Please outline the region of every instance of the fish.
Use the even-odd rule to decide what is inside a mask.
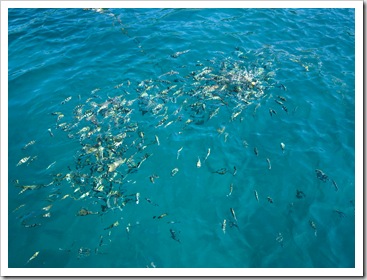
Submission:
[[[225,235],[226,229],[226,219],[224,219],[222,225],[222,230]]]
[[[255,146],[254,148],[254,152],[257,157],[258,155],[258,150]]]
[[[89,210],[85,208],[81,208],[77,213],[76,216],[85,216],[95,214],[99,214],[91,211],[89,211]]]
[[[235,221],[237,221],[236,215],[234,209],[232,208],[230,208],[230,211]]]
[[[32,256],[33,257],[29,257],[31,258],[26,262],[28,263],[34,259],[39,255],[40,251],[35,252]]]
[[[280,99],[282,101],[286,102],[287,101],[285,97],[279,95],[277,96],[279,100]]]
[[[334,186],[336,191],[338,191],[338,187],[336,183],[332,178],[331,180]]]
[[[267,199],[269,203],[273,203],[273,199],[271,197],[267,197]]]
[[[237,169],[235,165],[234,167],[233,176],[235,176],[237,172]]]
[[[284,152],[285,148],[285,144],[281,142],[280,145],[283,152]]]
[[[259,202],[258,192],[255,190],[254,189],[254,194],[257,201]]]
[[[269,158],[266,158],[266,160],[268,164],[268,169],[271,170],[271,163]]]
[[[269,112],[272,117],[273,113],[275,116],[277,114],[276,111],[270,108],[269,111]]]
[[[136,193],[136,204],[139,204],[140,193],[138,193],[140,192]]]
[[[181,150],[182,152],[183,147],[181,147],[177,152],[177,160],[179,158],[180,154]]]
[[[342,218],[346,216],[347,215],[343,212],[337,209],[334,209],[333,212],[337,213],[339,216],[340,217]]]
[[[296,190],[296,196],[299,200],[300,199],[306,196],[304,192],[299,190]]]
[[[37,142],[35,140],[31,140],[30,142],[25,145],[22,149],[23,150],[27,149],[28,147],[35,144]]]
[[[64,99],[61,103],[61,104],[65,104],[65,103],[70,101],[72,98],[72,96],[67,97],[65,100]]]
[[[19,166],[27,162],[31,157],[29,156],[27,157],[25,157],[20,160],[16,166]]]
[[[50,127],[48,130],[48,131],[51,137],[55,137],[54,136],[52,132]]]
[[[227,169],[226,168],[223,168],[219,169],[211,173],[217,173],[221,175],[225,174],[227,171]]]
[[[171,175],[172,177],[176,175],[179,170],[178,168],[174,168],[171,172]]]
[[[119,223],[117,220],[116,222],[105,228],[103,229],[106,230],[107,230],[118,226],[119,224]]]
[[[126,162],[126,158],[122,159],[120,159],[110,164],[108,164],[108,172],[112,172],[116,170],[116,168],[120,166],[121,165]]]
[[[164,213],[162,214],[157,217],[158,216],[153,216],[153,219],[158,218],[156,219],[161,219],[169,214],[166,213]]]
[[[286,112],[288,113],[288,110],[286,106],[284,105],[282,105],[282,109]]]
[[[42,208],[42,210],[46,211],[50,210],[50,208],[54,205],[50,204],[52,205],[49,205],[45,207]]]
[[[233,191],[233,183],[231,183],[230,186],[230,191],[228,195],[227,196],[227,197],[231,195]]]
[[[206,161],[209,156],[211,152],[211,150],[212,149],[208,148],[207,154],[204,160],[204,163]]]
[[[330,179],[328,177],[322,170],[318,169],[315,169],[316,174],[317,178],[324,182],[325,182]]]
[[[278,104],[280,105],[284,105],[283,102],[280,101],[275,99],[274,101]]]
[[[191,50],[189,48],[188,50],[180,51],[182,52],[177,52],[173,54],[169,55],[173,58],[176,58],[183,54],[187,53]]]
[[[25,206],[27,204],[21,204],[21,205],[17,207],[17,208],[12,211],[12,212],[16,212],[17,211],[21,208]]]
[[[55,160],[54,162],[49,165],[46,169],[47,170],[53,166],[56,162]]]
[[[309,221],[310,226],[314,229],[314,233],[316,237],[317,235],[317,230],[315,222],[311,220],[309,220]]]
[[[200,168],[201,166],[201,162],[199,157],[198,156],[198,160],[196,164],[197,168]]]
[[[155,139],[158,146],[160,145],[160,143],[159,139],[157,135],[155,135]]]
[[[211,114],[210,112],[209,119],[209,120],[215,116],[216,115],[217,115],[220,109],[220,107],[216,108]]]
[[[170,229],[171,237],[172,239],[180,243],[180,239],[178,239],[178,238],[175,231],[172,229]]]

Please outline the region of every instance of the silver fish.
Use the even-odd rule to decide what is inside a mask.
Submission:
[[[268,168],[270,171],[271,167],[271,163],[269,158],[266,158],[268,164]]]

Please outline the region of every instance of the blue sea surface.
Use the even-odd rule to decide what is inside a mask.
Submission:
[[[114,268],[139,267],[184,268],[347,268],[355,266],[355,64],[354,9],[9,9],[8,50],[9,195],[8,200],[9,267]]]

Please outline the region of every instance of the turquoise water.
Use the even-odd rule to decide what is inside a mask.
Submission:
[[[307,267],[355,267],[354,170],[355,147],[354,110],[354,9],[60,9],[9,9],[9,78],[8,106],[9,110],[9,199],[9,267]]]

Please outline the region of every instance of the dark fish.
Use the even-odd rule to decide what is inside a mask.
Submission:
[[[286,112],[288,112],[288,110],[286,106],[282,105],[282,109]]]
[[[181,243],[177,236],[175,231],[172,229],[170,229],[171,237],[172,239],[180,243]]]
[[[304,192],[299,190],[296,190],[297,194],[296,192],[296,197],[299,199],[304,198],[306,196]]]
[[[317,169],[315,170],[317,178],[324,182],[327,182],[325,181],[329,180],[328,176],[321,170]]]
[[[233,176],[236,175],[237,171],[237,169],[235,165],[234,167]]]
[[[273,203],[273,199],[271,197],[267,197],[267,199],[269,203]]]
[[[272,117],[273,113],[275,116],[277,114],[276,111],[270,108],[269,111],[269,112]]]
[[[279,95],[277,96],[278,98],[279,99],[285,102],[287,101],[285,97]]]
[[[254,152],[257,157],[258,155],[258,150],[255,146],[254,148]]]
[[[338,187],[335,181],[332,179],[332,182],[336,190],[337,191],[338,191]]]
[[[217,173],[221,175],[225,174],[227,171],[227,169],[226,168],[222,168],[218,170],[217,170],[211,173]]]
[[[280,101],[275,99],[275,102],[279,104],[279,105],[283,105],[284,104]]]

